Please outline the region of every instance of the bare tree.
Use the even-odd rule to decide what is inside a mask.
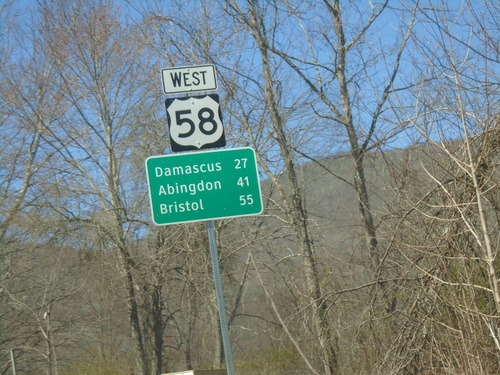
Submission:
[[[68,308],[77,300],[77,295],[85,283],[85,274],[76,272],[78,267],[77,254],[68,249],[62,249],[50,243],[46,245],[30,247],[23,246],[22,251],[9,259],[7,270],[12,275],[4,287],[8,298],[9,311],[5,318],[9,324],[13,347],[19,353],[18,370],[32,372],[43,372],[49,375],[55,375],[59,373],[60,363],[68,365],[64,353],[79,341],[81,309]]]
[[[43,138],[44,128],[54,123],[65,111],[64,101],[54,88],[56,83],[54,69],[45,53],[36,46],[40,38],[34,33],[29,33],[23,28],[4,30],[3,40],[19,40],[18,48],[27,48],[28,53],[22,57],[17,54],[18,50],[8,43],[3,44],[3,56],[15,56],[12,58],[3,60],[0,69],[0,80],[2,88],[0,92],[1,113],[0,118],[2,130],[0,137],[0,152],[3,162],[0,178],[0,268],[1,272],[0,291],[2,302],[1,315],[8,313],[8,305],[7,284],[18,276],[11,273],[7,263],[19,255],[16,247],[9,244],[19,242],[20,236],[26,229],[25,225],[29,211],[40,204],[44,181],[47,177],[42,170],[54,154]],[[3,348],[12,347],[15,341],[11,341],[12,337],[6,326],[2,326],[0,335]],[[6,352],[2,351],[2,358],[6,359]],[[7,364],[10,362],[4,359],[3,363]]]
[[[29,34],[21,29],[23,53],[3,53],[0,63],[0,153],[5,161],[0,169],[0,228],[2,321],[10,324],[0,337],[4,357],[12,345],[25,349],[19,359],[43,359],[42,367],[51,375],[66,369],[66,356],[85,351],[84,359],[69,369],[90,369],[91,358],[124,371],[135,361],[138,374],[159,374],[167,370],[222,366],[222,350],[206,240],[203,224],[151,227],[143,160],[168,149],[167,130],[159,79],[160,62],[172,65],[216,64],[228,146],[251,145],[257,152],[266,209],[261,217],[219,221],[217,230],[229,321],[238,366],[247,373],[289,373],[292,367],[311,373],[497,373],[500,354],[498,254],[498,62],[498,5],[493,2],[484,9],[469,1],[449,10],[445,3],[379,2],[220,1],[190,4],[180,1],[138,3],[125,1],[120,11],[112,2],[50,0],[38,3]],[[401,139],[415,141],[409,149],[399,150]],[[37,261],[42,253],[56,255],[52,260]]]
[[[68,220],[77,220],[101,234],[102,240],[110,243],[117,252],[124,285],[126,292],[128,315],[136,349],[137,369],[139,374],[161,373],[161,349],[153,349],[148,340],[149,332],[145,324],[148,314],[161,314],[158,285],[151,285],[153,289],[141,290],[140,274],[134,272],[140,265],[134,254],[134,232],[146,228],[140,208],[146,193],[129,195],[136,182],[133,175],[139,172],[127,158],[134,156],[134,142],[140,138],[140,130],[131,123],[133,111],[140,112],[146,90],[141,81],[144,70],[150,63],[143,65],[140,43],[134,35],[134,28],[122,26],[110,2],[94,3],[81,0],[71,4],[55,1],[43,5],[41,9],[44,19],[42,31],[47,48],[62,83],[59,90],[71,105],[71,111],[61,118],[58,127],[46,128],[52,146],[57,152],[63,168],[59,173],[66,180],[58,187],[72,196],[67,205],[53,208]],[[154,343],[161,348],[161,341]]]
[[[496,159],[499,135],[498,104],[499,90],[492,82],[498,81],[499,50],[491,47],[493,30],[498,31],[498,5],[490,4],[483,9],[468,1],[459,8],[450,9],[444,2],[421,11],[422,23],[415,31],[416,49],[413,56],[421,84],[415,87],[413,110],[399,102],[401,108],[407,108],[400,120],[410,122],[414,131],[426,142],[414,146],[408,159],[408,173],[415,174],[409,185],[399,184],[400,197],[408,204],[407,210],[400,213],[399,232],[395,238],[401,255],[419,281],[415,288],[415,299],[408,313],[411,318],[406,321],[386,362],[394,373],[411,369],[422,372],[434,371],[469,372],[482,374],[498,372],[499,345],[498,332],[499,296],[498,263],[498,167]],[[399,350],[398,357],[407,359],[395,361],[389,357]]]
[[[389,106],[388,100],[391,94],[401,89],[396,86],[399,71],[412,29],[418,1],[406,17],[404,10],[400,9],[399,37],[390,48],[386,48],[384,40],[368,40],[378,28],[377,22],[386,14],[398,10],[389,8],[387,1],[372,3],[363,8],[356,5],[343,7],[338,0],[332,2],[324,1],[324,14],[329,14],[332,30],[308,28],[306,18],[302,19],[300,9],[289,3],[290,15],[296,18],[304,33],[307,49],[306,58],[282,49],[278,43],[271,47],[273,52],[280,57],[295,71],[298,76],[319,99],[322,106],[318,105],[315,111],[319,116],[330,119],[332,128],[339,128],[347,142],[354,168],[354,173],[352,187],[355,189],[366,241],[366,248],[371,264],[371,269],[376,279],[380,280],[380,287],[385,288],[383,262],[384,256],[377,235],[377,223],[371,207],[368,179],[365,175],[365,161],[370,152],[385,144],[403,130],[398,123],[388,127],[381,122],[390,122],[384,115]],[[325,61],[314,48],[313,41],[316,36],[321,37],[325,40],[325,48],[320,54],[328,53],[331,59]],[[371,83],[374,96],[365,97],[362,89],[365,81]],[[351,12],[359,15],[357,23],[353,24],[345,23]],[[373,77],[370,72],[377,69],[378,62],[384,65],[384,72]],[[395,301],[388,299],[388,309],[393,310]],[[308,158],[314,159],[298,149],[297,151]],[[362,64],[354,63],[361,57]]]
[[[308,288],[306,306],[314,307],[315,337],[320,338],[320,360],[328,373],[339,371],[331,301],[325,298],[324,284],[316,253],[321,234],[313,234],[314,219],[306,207],[306,188],[298,165],[305,160],[315,159],[322,165],[320,158],[339,151],[349,150],[354,169],[353,176],[332,173],[353,188],[358,201],[372,278],[377,282],[365,282],[374,293],[381,287],[384,291],[383,303],[390,313],[394,310],[396,301],[394,293],[385,287],[388,275],[382,271],[387,249],[380,249],[376,231],[378,224],[371,207],[368,179],[365,175],[366,159],[371,152],[402,130],[385,115],[389,96],[398,89],[395,84],[411,30],[415,7],[405,14],[402,9],[389,8],[387,2],[374,3],[365,7],[352,4],[341,9],[340,2],[317,4],[278,2],[262,4],[250,1],[244,4],[225,2],[209,8],[203,6],[190,12],[190,17],[183,17],[185,9],[181,7],[173,14],[155,14],[167,42],[163,51],[172,51],[166,58],[181,58],[181,63],[214,62],[222,81],[222,93],[231,143],[252,145],[258,152],[259,162],[272,184],[269,196],[271,204],[267,214],[274,219],[275,237],[289,236],[288,227],[299,245],[292,247],[302,257]],[[370,39],[380,28],[381,14],[392,13],[404,16],[396,22],[401,28],[389,48],[382,39]],[[359,22],[346,27],[344,23],[354,14]],[[376,98],[361,89],[369,84]],[[212,20],[228,19],[225,23]],[[324,172],[331,173],[326,166]]]
[[[322,359],[324,363],[324,374],[338,373],[338,362],[334,339],[334,335],[328,319],[328,307],[325,302],[320,283],[320,277],[312,238],[308,223],[308,218],[303,201],[303,193],[300,187],[290,140],[286,128],[286,118],[281,114],[279,100],[280,90],[272,74],[273,68],[270,59],[270,47],[272,42],[267,35],[273,32],[265,27],[265,10],[253,1],[248,1],[248,8],[244,10],[235,2],[229,2],[228,6],[233,15],[243,26],[247,28],[255,40],[262,60],[263,96],[271,121],[272,131],[277,142],[284,165],[284,169],[290,185],[291,195],[288,199],[282,189],[281,198],[285,200],[285,212],[297,237],[298,248],[304,260],[310,303],[314,308],[315,326],[322,352]]]

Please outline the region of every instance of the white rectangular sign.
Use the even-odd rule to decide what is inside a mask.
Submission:
[[[213,91],[217,89],[217,83],[214,65],[197,65],[199,66],[178,67],[162,69],[162,75],[163,89],[165,94],[189,93],[203,91]]]

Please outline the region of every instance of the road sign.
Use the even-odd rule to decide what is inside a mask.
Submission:
[[[149,157],[146,161],[146,167],[152,215],[155,224],[161,225],[244,216],[260,214],[262,210],[262,201],[255,154],[253,148],[236,148],[220,150]]]
[[[223,130],[222,115],[219,103],[219,97],[215,94],[210,95],[182,98],[167,99],[165,103],[166,104],[167,118],[171,142],[171,148],[174,152],[190,150],[195,150],[218,147],[222,147],[226,145],[225,135]]]
[[[162,69],[162,75],[163,89],[165,94],[171,94],[188,93],[204,91],[212,91],[217,90],[217,83],[214,65],[199,65],[197,66],[179,67]]]

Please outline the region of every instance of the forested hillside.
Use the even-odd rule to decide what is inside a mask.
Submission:
[[[145,163],[147,157],[172,154],[160,69],[213,63],[216,68],[227,148],[250,147],[256,151],[264,209],[260,215],[214,221],[236,375],[341,374],[484,374],[500,374],[500,191],[499,186],[500,100],[500,4],[496,1],[363,1],[221,0],[177,1],[7,0],[0,3],[0,349],[1,374],[156,374],[180,370],[223,368],[225,364],[205,221],[157,227],[151,219]]]

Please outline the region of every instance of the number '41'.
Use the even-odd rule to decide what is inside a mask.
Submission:
[[[238,186],[242,187],[249,186],[249,178],[247,177],[239,177],[237,184]]]

